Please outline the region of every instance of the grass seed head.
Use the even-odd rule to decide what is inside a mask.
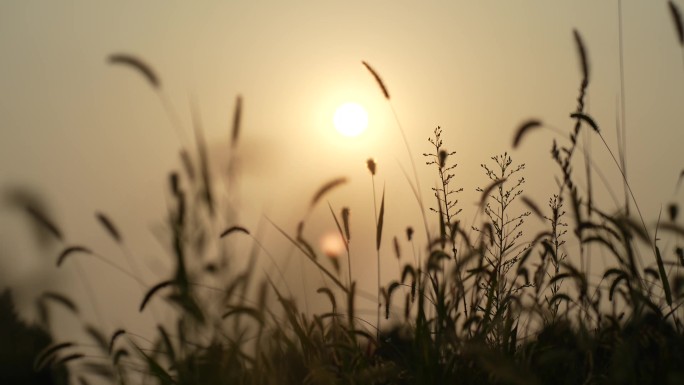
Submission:
[[[668,4],[673,21],[675,25],[677,36],[680,46],[684,46],[684,29],[681,14],[678,8],[672,1],[668,1]]]
[[[382,80],[378,74],[367,62],[363,61],[362,62],[362,63],[373,76],[381,89],[385,98],[389,101],[390,97],[387,88]]]
[[[350,239],[350,227],[349,222],[350,214],[350,210],[347,206],[342,209],[342,215],[345,234],[348,242]]]
[[[376,173],[376,164],[373,158],[369,158],[367,161],[367,165],[368,169],[371,173],[374,176]]]
[[[153,88],[158,89],[161,85],[159,79],[151,67],[144,62],[138,58],[134,56],[126,54],[114,54],[109,56],[108,60],[110,64],[120,64],[128,66],[135,69],[145,77],[147,81],[151,84]]]

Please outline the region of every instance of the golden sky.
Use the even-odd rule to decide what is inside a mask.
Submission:
[[[155,69],[188,137],[192,137],[189,102],[196,99],[213,155],[217,179],[229,155],[228,139],[235,97],[242,94],[244,105],[240,143],[241,181],[238,197],[239,223],[255,230],[265,215],[292,232],[318,186],[335,177],[346,176],[351,181],[325,198],[337,209],[350,205],[355,235],[355,264],[359,278],[374,277],[372,191],[364,160],[372,156],[379,164],[376,189],[387,188],[387,241],[410,225],[420,227],[419,211],[401,169],[411,167],[390,106],[360,61],[367,60],[382,76],[411,147],[425,198],[437,179],[420,154],[431,149],[426,140],[436,126],[442,126],[446,148],[457,151],[456,185],[465,189],[460,198],[465,222],[472,223],[477,195],[474,189],[487,183],[479,165],[496,154],[509,150],[515,128],[527,118],[537,118],[565,133],[574,125],[568,114],[574,112],[580,75],[572,31],[575,27],[582,35],[590,57],[591,77],[586,108],[602,128],[609,145],[616,151],[616,118],[619,104],[618,1],[144,1],[72,1],[2,1],[0,10],[0,188],[22,186],[37,191],[48,202],[70,241],[112,249],[92,215],[98,209],[110,214],[125,234],[130,248],[144,260],[160,259],[161,249],[150,231],[164,219],[167,172],[179,167],[177,157],[180,142],[159,99],[140,75],[105,61],[112,52],[136,55]],[[627,142],[627,173],[646,218],[655,222],[660,205],[679,198],[672,195],[682,165],[684,78],[684,62],[665,1],[623,0],[623,12]],[[34,247],[22,216],[3,205],[0,215],[0,279],[30,293],[37,279],[58,286],[77,287],[54,269],[53,257]],[[515,162],[527,162],[526,191],[542,205],[554,190],[554,170],[549,154],[551,139],[566,140],[546,129],[531,134],[513,154]],[[362,104],[370,114],[368,132],[356,138],[341,137],[333,128],[332,117],[336,107],[349,100]],[[603,144],[595,137],[590,140],[590,151],[618,196],[622,197],[619,175]],[[323,204],[310,217],[317,225],[310,235],[314,239],[335,226]],[[277,255],[286,244],[266,224],[263,237]],[[93,274],[110,274],[101,285],[116,285],[124,279],[93,263]],[[608,210],[616,207],[599,181],[593,182]],[[392,261],[388,242],[385,260]]]

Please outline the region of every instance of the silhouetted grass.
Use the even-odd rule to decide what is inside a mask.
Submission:
[[[407,228],[405,241],[393,235],[393,251],[401,264],[401,245],[408,241],[414,252],[413,261],[400,265],[398,277],[385,285],[380,281],[380,261],[385,213],[385,189],[378,210],[374,178],[381,170],[372,158],[367,161],[373,185],[376,251],[378,260],[378,310],[376,322],[360,317],[356,311],[357,286],[351,273],[349,208],[341,209],[341,223],[332,206],[328,205],[348,254],[347,273],[336,258],[323,259],[303,234],[308,215],[329,191],[347,181],[339,177],[319,187],[295,235],[275,226],[321,274],[323,285],[314,290],[331,304],[328,311],[308,315],[297,307],[285,284],[255,271],[253,255],[242,271],[229,263],[234,256],[224,243],[225,237],[242,236],[255,241],[250,230],[225,218],[211,182],[207,155],[198,115],[194,118],[198,147],[194,156],[185,149],[181,153],[182,170],[170,174],[171,205],[167,221],[174,271],[167,279],[146,285],[139,311],[147,311],[151,301],[167,301],[175,310],[175,317],[161,325],[145,344],[120,328],[109,335],[91,324],[84,327],[100,352],[100,357],[84,356],[76,343],[66,342],[50,345],[36,360],[41,368],[79,364],[81,382],[94,375],[119,383],[212,384],[684,384],[684,276],[677,267],[684,266],[684,253],[680,247],[661,248],[665,239],[684,237],[684,229],[677,221],[678,205],[670,204],[667,220],[648,227],[624,173],[624,164],[613,158],[639,216],[631,218],[627,207],[612,213],[594,204],[590,182],[584,189],[577,182],[575,155],[581,135],[597,135],[612,156],[598,123],[584,108],[590,82],[589,53],[578,31],[573,32],[580,64],[580,86],[567,137],[558,137],[550,144],[551,160],[558,168],[557,190],[543,206],[523,194],[525,165],[516,163],[508,151],[481,164],[487,185],[479,189],[481,222],[467,229],[455,195],[464,188],[454,187],[457,152],[445,150],[439,126],[430,140],[435,152],[425,154],[427,166],[436,168],[438,184],[432,206],[439,235],[429,237],[415,258],[414,228]],[[144,62],[126,55],[113,55],[110,62],[127,65],[141,72],[158,93],[161,82]],[[586,261],[589,251],[612,256],[599,282],[592,282]],[[47,293],[40,300],[44,324],[50,323],[46,299],[77,312],[77,306],[63,294]],[[56,239],[63,240],[57,226],[34,206],[26,206],[28,213]],[[535,118],[523,122],[512,136],[513,147],[545,124]],[[63,269],[66,258],[76,253],[100,256],[86,247],[65,245],[56,260]],[[124,244],[124,238],[108,217],[98,213],[99,222],[117,243]],[[237,146],[242,100],[237,99],[230,146]],[[668,2],[678,39],[682,39],[680,14],[675,4]],[[389,104],[389,93],[378,72],[363,61]],[[545,223],[537,233],[530,233],[524,221],[533,214]],[[202,263],[211,244],[223,259],[217,263]],[[422,211],[424,204],[416,180],[407,179]],[[393,322],[393,328],[379,329],[381,315]],[[221,287],[208,282],[224,282]]]

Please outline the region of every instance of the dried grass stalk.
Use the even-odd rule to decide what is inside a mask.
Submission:
[[[131,55],[125,54],[113,54],[109,56],[108,60],[110,64],[122,64],[133,68],[142,74],[153,87],[157,90],[161,85],[159,79],[151,67],[144,62],[138,58]]]
[[[362,61],[362,63],[368,70],[373,76],[381,89],[386,99],[389,100],[390,98],[387,88],[382,80],[378,74],[366,61]]]

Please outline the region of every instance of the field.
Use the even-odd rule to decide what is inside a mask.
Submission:
[[[309,291],[327,303],[323,311],[307,311],[296,298],[272,255],[267,269],[257,268],[256,252],[237,252],[230,240],[268,253],[254,230],[232,222],[230,216],[237,210],[212,175],[212,155],[198,119],[193,120],[195,147],[181,148],[177,169],[168,174],[168,216],[164,219],[167,248],[174,273],[162,280],[148,283],[130,258],[116,261],[83,244],[66,242],[59,224],[26,196],[14,200],[62,251],[51,260],[61,269],[72,269],[77,259],[97,259],[136,281],[142,295],[132,299],[141,313],[152,312],[154,304],[165,303],[166,315],[153,314],[157,322],[152,335],[139,336],[123,327],[113,330],[83,319],[85,342],[62,341],[12,318],[10,295],[2,296],[4,332],[29,350],[5,375],[8,382],[41,383],[51,376],[53,383],[190,384],[684,384],[684,232],[677,202],[668,203],[655,220],[643,213],[630,185],[635,175],[625,176],[625,142],[611,148],[601,125],[586,107],[592,80],[591,55],[579,30],[572,33],[578,64],[577,98],[568,107],[568,128],[558,129],[537,118],[529,118],[510,132],[511,150],[483,156],[481,169],[484,185],[464,187],[458,177],[458,146],[445,141],[441,126],[426,133],[431,152],[414,153],[392,99],[392,86],[371,62],[360,63],[396,118],[393,124],[411,162],[403,174],[407,189],[387,192],[380,179],[384,165],[369,157],[366,163],[368,184],[372,184],[373,219],[370,236],[374,241],[364,260],[377,275],[377,292],[359,290],[350,245],[359,235],[349,219],[357,214],[345,206],[336,208],[325,198],[349,181],[344,177],[331,178],[312,195],[295,233],[274,222],[269,223],[296,252],[296,257],[319,273]],[[534,201],[527,192],[526,164],[515,161],[520,150],[548,152],[548,161],[556,171],[553,180],[541,181],[554,192],[543,201]],[[109,65],[128,69],[147,82],[173,120],[174,114],[155,69],[137,56],[116,53],[107,58]],[[388,232],[387,200],[396,195],[407,195],[422,214],[422,220],[399,233]],[[80,318],[80,308],[94,305],[77,303],[68,296],[50,290],[37,299],[41,328],[54,331],[51,314],[57,308]],[[328,213],[335,226],[337,247],[323,249],[306,235],[313,210]],[[613,199],[619,210],[607,209],[597,202],[595,187],[604,170],[623,176]],[[123,250],[128,250],[121,231],[110,217],[98,211],[96,218],[103,231]],[[231,129],[231,151],[240,146],[242,99],[236,98]],[[684,29],[679,8],[670,1],[668,7],[679,50],[684,50]],[[531,149],[523,143],[545,130],[557,134],[545,149]],[[431,196],[423,195],[418,173],[431,172],[436,183]],[[478,202],[475,218],[464,216],[462,201],[473,191]],[[359,311],[360,300],[378,305],[371,314]],[[606,266],[599,272],[591,270],[598,255],[605,256]],[[593,152],[608,152],[610,162],[595,163]],[[586,148],[588,136],[597,140],[603,147]],[[397,270],[395,277],[387,283],[380,273]],[[238,174],[228,170],[228,183],[237,183]],[[397,259],[391,266],[380,254]],[[11,353],[2,352],[3,361],[10,362]],[[427,243],[415,241],[423,233]]]

